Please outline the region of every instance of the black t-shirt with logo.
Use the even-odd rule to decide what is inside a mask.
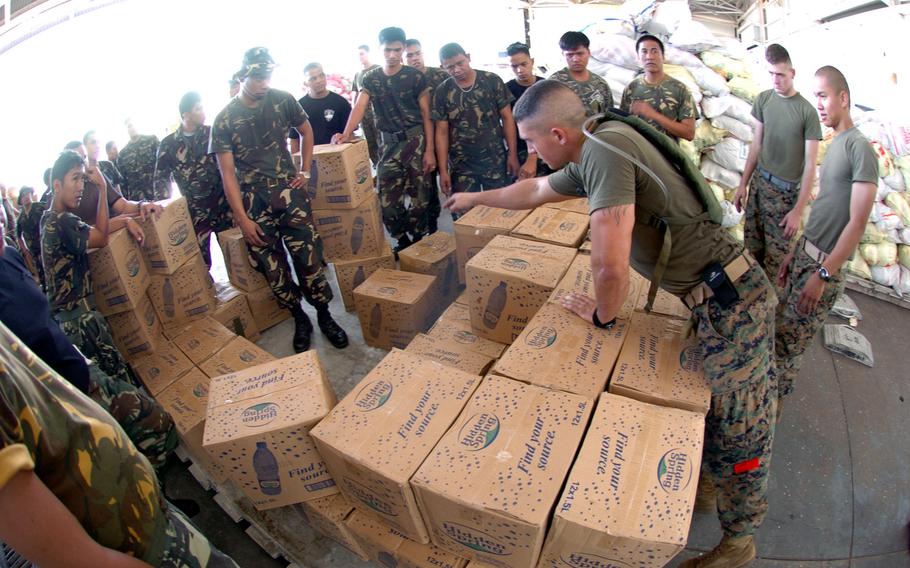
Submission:
[[[327,96],[320,98],[313,98],[309,95],[304,96],[298,101],[308,115],[314,136],[314,144],[318,145],[331,143],[331,139],[334,134],[343,132],[352,108],[349,102],[337,93],[329,92]],[[299,139],[299,135],[296,129],[290,129],[287,137],[293,139]]]

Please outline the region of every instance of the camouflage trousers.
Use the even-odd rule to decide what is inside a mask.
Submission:
[[[137,385],[130,372],[126,362],[114,343],[109,326],[101,314],[93,309],[85,309],[71,315],[56,314],[55,318],[58,322],[62,331],[79,350],[96,364],[104,374],[113,379],[128,384]]]
[[[370,159],[374,166],[378,165],[380,158],[380,141],[379,130],[376,128],[374,115],[369,104],[367,110],[364,114],[361,124],[363,134],[368,146],[368,152]]]
[[[284,179],[251,187],[245,185],[243,193],[244,207],[248,216],[263,229],[266,246],[249,246],[250,252],[256,262],[258,270],[265,276],[279,304],[288,310],[298,305],[302,295],[313,307],[328,304],[332,298],[332,292],[325,275],[322,241],[315,227],[309,200],[303,188],[292,189]],[[288,260],[289,254],[298,279],[295,284]]]
[[[762,267],[773,285],[775,285],[777,273],[784,258],[789,252],[791,239],[784,237],[784,228],[779,225],[796,204],[799,190],[785,192],[773,185],[759,174],[757,170],[752,177],[745,212],[744,237],[745,246]]]
[[[137,448],[156,469],[163,467],[168,458],[178,444],[178,438],[172,419],[165,409],[146,393],[133,385],[121,380],[111,378],[99,369],[96,364],[89,365],[90,377],[89,396],[113,416]]]
[[[428,183],[426,213],[426,220],[427,234],[433,233],[438,226],[438,220],[442,212],[438,186],[436,179],[436,173],[435,171],[428,174]]]
[[[188,207],[199,246],[206,265],[211,269],[210,240],[211,234],[233,228],[233,215],[223,190],[220,187],[206,195],[195,194],[189,191],[186,195]]]
[[[799,373],[803,355],[824,323],[835,302],[844,289],[844,278],[842,272],[832,276],[830,282],[825,284],[821,298],[813,313],[802,314],[796,310],[800,295],[810,278],[819,266],[803,249],[803,241],[801,240],[790,264],[788,279],[784,286],[781,296],[781,302],[777,307],[775,348],[779,386],[779,394],[781,398],[792,392],[794,382]]]
[[[423,173],[423,151],[425,147],[425,136],[421,127],[408,132],[407,138],[400,142],[383,133],[382,153],[377,169],[378,184],[383,221],[391,236],[397,240],[409,233],[416,237],[426,234],[427,218],[426,214],[429,193],[434,190],[432,175]],[[406,197],[410,197],[410,207],[406,202]]]
[[[467,192],[476,192],[503,187],[510,184],[504,161],[501,169],[494,168],[482,174],[478,174],[453,166],[451,173],[451,181],[452,193]]]
[[[207,537],[194,526],[191,521],[170,504],[165,512],[168,517],[166,536],[167,540],[160,564],[160,568],[239,568],[235,561],[220,551],[211,544]]]
[[[772,345],[777,298],[762,270],[756,266],[747,271],[735,284],[741,299],[724,310],[712,299],[693,310],[699,341],[704,353],[704,369],[712,388],[711,407],[706,417],[706,430],[702,474],[714,482],[718,490],[717,508],[723,532],[731,536],[752,535],[761,524],[768,507],[767,498],[768,479],[776,420],[777,392]]]

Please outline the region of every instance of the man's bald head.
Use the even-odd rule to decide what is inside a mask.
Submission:
[[[850,104],[850,91],[848,83],[842,72],[833,66],[823,66],[816,71],[815,75],[824,79],[827,85],[833,90],[836,95],[843,93],[847,93],[847,103]]]
[[[567,86],[559,82],[551,80],[543,80],[536,83],[526,90],[515,105],[513,112],[516,123],[522,123],[525,130],[529,127],[549,129],[556,127],[575,129],[581,129],[586,118],[584,106],[576,94]]]

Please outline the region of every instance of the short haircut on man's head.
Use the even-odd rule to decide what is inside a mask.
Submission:
[[[50,186],[50,183],[52,168],[47,168],[44,172],[43,177],[43,181],[45,185],[46,186]]]
[[[444,61],[450,59],[459,55],[466,55],[464,48],[459,44],[454,42],[443,45],[439,52],[440,61]]]
[[[765,51],[765,59],[769,64],[774,65],[784,63],[788,65],[792,65],[789,53],[784,47],[779,44],[775,43],[768,46]]]
[[[116,144],[115,143],[112,139],[111,141],[108,141],[105,145],[105,150],[106,152],[110,152],[112,147]]]
[[[850,89],[847,80],[841,71],[835,67],[828,65],[818,69],[815,74],[818,77],[823,77],[827,83],[834,91],[838,95],[842,92],[846,92],[848,97],[848,105],[850,102]]]
[[[379,36],[379,44],[381,45],[398,42],[404,43],[406,41],[407,37],[403,29],[398,27],[388,27],[380,31]]]
[[[92,130],[88,130],[84,135],[82,140],[83,144],[88,144],[89,139],[93,138],[96,131]]]
[[[583,32],[570,31],[565,33],[560,37],[559,44],[561,50],[566,51],[577,49],[579,47],[589,48],[590,44],[589,38]]]
[[[73,169],[80,166],[84,167],[85,162],[79,154],[72,150],[67,149],[61,153],[55,162],[51,170],[51,178],[52,182],[58,180],[63,181],[67,173]]]
[[[191,112],[195,106],[197,104],[201,102],[201,96],[197,92],[191,91],[183,95],[179,103],[179,110],[181,118],[186,113]]]
[[[416,39],[412,38],[408,38],[404,43],[406,48],[415,46],[419,48],[422,47],[420,41]]]
[[[512,56],[521,53],[523,53],[529,57],[530,57],[530,53],[529,48],[526,44],[519,42],[514,42],[508,46],[506,51],[508,56]]]
[[[581,128],[586,118],[585,109],[580,99],[569,87],[562,83],[554,80],[543,80],[536,83],[527,89],[516,103],[513,112],[516,123],[530,122],[538,118],[547,119],[549,124]]]
[[[637,39],[636,44],[636,52],[638,52],[642,43],[646,41],[651,41],[656,42],[659,48],[662,55],[665,53],[665,48],[663,43],[660,39],[653,35],[649,34],[644,34]]]
[[[322,65],[320,63],[316,62],[311,62],[306,65],[303,70],[305,74],[314,69],[322,69]]]
[[[78,140],[74,140],[69,142],[64,146],[64,150],[73,150],[77,149],[84,144],[83,143],[83,142]]]
[[[363,50],[367,52],[370,52],[370,49],[369,45],[365,44],[363,44],[358,46],[358,50]]]
[[[19,191],[17,199],[17,204],[22,206],[24,200],[27,195],[33,195],[34,197],[35,192],[33,187],[29,186],[22,186]]]

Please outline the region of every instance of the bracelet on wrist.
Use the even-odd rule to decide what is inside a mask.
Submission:
[[[596,307],[592,315],[592,322],[595,327],[602,329],[610,329],[615,326],[616,321],[615,317],[607,322],[601,322],[598,317],[597,312]]]

